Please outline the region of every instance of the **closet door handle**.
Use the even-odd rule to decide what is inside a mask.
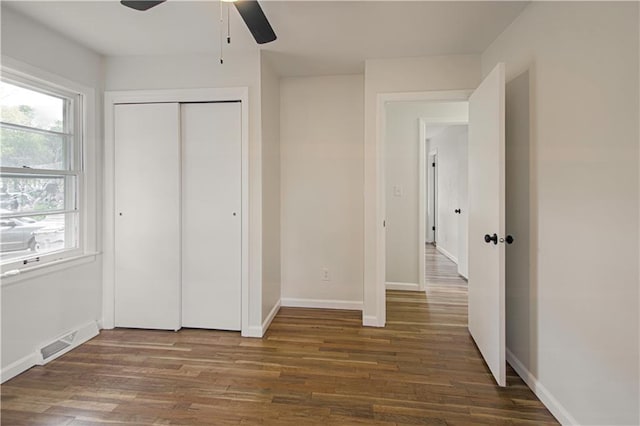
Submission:
[[[455,209],[454,212],[458,214],[462,213],[461,212],[461,209]]]

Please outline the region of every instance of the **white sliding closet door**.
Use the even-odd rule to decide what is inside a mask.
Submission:
[[[180,106],[176,103],[160,104],[135,104],[115,106],[115,301],[115,326],[126,327],[176,330],[180,328],[180,180]]]
[[[223,103],[181,104],[182,159],[183,180],[182,189],[182,326],[189,327],[234,330],[241,330],[241,214],[241,102]]]

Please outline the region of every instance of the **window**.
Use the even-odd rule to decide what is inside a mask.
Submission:
[[[80,193],[82,162],[81,95],[48,84],[4,74],[0,83],[0,259],[3,271],[28,267],[79,254],[81,250],[81,226]]]

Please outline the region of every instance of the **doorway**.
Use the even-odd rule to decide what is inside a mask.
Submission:
[[[458,224],[463,217],[453,211],[466,211],[466,200],[461,203],[457,194],[460,181],[466,182],[466,155],[466,127],[468,119],[468,104],[467,100],[443,101],[401,101],[387,102],[384,109],[385,119],[384,150],[385,154],[385,252],[385,288],[391,290],[425,291],[425,243],[433,244],[447,256],[457,262],[460,232],[458,228],[466,228]]]
[[[367,325],[384,326],[386,321],[386,288],[385,284],[388,246],[387,237],[389,233],[386,224],[390,212],[387,206],[389,183],[387,179],[388,169],[387,124],[386,109],[390,103],[400,101],[469,101],[468,199],[474,214],[469,215],[469,235],[474,237],[469,242],[469,282],[468,329],[500,387],[506,385],[505,362],[505,245],[514,241],[505,234],[505,189],[504,185],[505,155],[505,63],[499,63],[484,79],[476,89],[465,93],[460,91],[383,94],[377,95],[377,114],[376,151],[378,158],[375,169],[376,207],[376,218],[381,219],[375,233],[376,260],[373,264],[376,274],[374,292],[364,295],[375,302],[375,317],[369,315],[363,316],[363,323]],[[424,232],[419,236],[424,239]]]

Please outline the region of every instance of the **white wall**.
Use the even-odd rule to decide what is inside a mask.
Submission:
[[[436,171],[438,175],[437,180],[437,222],[436,247],[457,264],[460,256],[461,221],[465,216],[455,213],[455,209],[467,210],[467,155],[468,129],[466,125],[456,125],[445,128],[430,139],[427,152],[437,150],[437,162]]]
[[[384,325],[385,320],[384,291],[378,284],[384,280],[383,272],[384,266],[377,263],[377,259],[382,257],[383,253],[377,253],[376,238],[382,231],[383,218],[378,216],[377,211],[382,210],[377,192],[378,185],[382,186],[377,171],[377,161],[379,157],[376,140],[377,120],[377,98],[379,93],[468,89],[476,88],[480,80],[480,59],[478,55],[447,56],[367,60],[365,64],[364,159],[364,191],[365,195],[364,214],[364,305],[363,322],[368,325]]]
[[[530,84],[529,73],[525,72],[507,83],[506,88],[506,115],[505,161],[506,175],[505,181],[506,199],[506,232],[516,237],[517,241],[505,250],[506,262],[506,284],[505,288],[506,310],[506,338],[507,346],[512,353],[517,355],[520,362],[529,367],[536,358],[530,356],[531,333],[536,325],[532,313],[537,311],[537,296],[532,290],[531,280],[532,276],[531,253],[531,187],[536,182],[530,182],[531,175],[530,171],[532,146],[530,139]]]
[[[280,84],[278,76],[266,57],[262,53],[261,58],[261,97],[262,119],[262,225],[263,229],[262,240],[262,321],[269,320],[268,316],[280,302],[281,294],[280,220]]]
[[[220,64],[218,58],[212,55],[144,56],[106,57],[105,85],[107,91],[123,90],[202,88],[249,87],[249,240],[249,328],[256,329],[262,325],[262,193],[262,167],[260,79],[260,55],[258,49],[250,52],[227,52],[224,64]]]
[[[1,12],[2,26],[2,54],[29,64],[81,84],[98,89],[103,87],[103,57],[68,38],[45,27],[41,24],[9,8],[2,4]],[[97,99],[97,105],[102,105],[101,100]]]
[[[8,365],[29,357],[42,345],[79,326],[101,319],[102,269],[100,256],[96,256],[85,263],[44,275],[26,274],[17,278],[3,280],[1,292],[2,306],[1,317],[2,343],[1,363],[3,371]],[[21,15],[2,6],[1,15],[2,54],[28,65],[90,88],[96,91],[95,113],[96,135],[101,135],[103,71],[102,58],[97,54]],[[92,205],[89,219],[92,223],[92,232],[100,248],[100,201],[102,196],[101,169],[99,165],[87,171],[91,196],[95,196],[97,205]],[[89,151],[101,151],[101,139],[88,134],[87,141],[94,141]],[[91,161],[96,164],[96,157]]]
[[[363,200],[362,196],[363,180],[363,77],[359,75],[300,78],[285,78],[281,80],[281,166],[282,292],[283,304],[295,303],[329,307],[328,301],[334,301],[333,307],[360,307],[363,295]],[[322,281],[322,268],[328,268],[330,281]]]
[[[516,243],[528,246],[514,267],[525,271],[510,271],[508,276],[528,275],[528,288],[512,288],[518,283],[508,282],[508,305],[507,323],[509,328],[507,344],[522,372],[528,369],[530,382],[536,382],[541,395],[561,420],[581,424],[639,424],[638,240],[639,198],[638,171],[639,132],[638,3],[578,2],[557,3],[533,2],[482,55],[482,72],[486,75],[498,61],[506,61],[508,81],[528,69],[530,80],[530,100],[529,123],[522,119],[524,113],[517,101],[527,101],[527,93],[518,83],[510,85],[508,117],[508,138],[530,138],[529,152],[512,156],[511,160],[529,157],[528,167],[520,170],[530,182],[528,203],[515,208],[528,208],[528,212],[508,212],[508,221],[530,219],[529,234],[515,235]]]
[[[418,251],[421,242],[425,237],[419,234],[419,177],[419,135],[420,117],[429,121],[466,121],[468,117],[468,104],[464,102],[389,102],[385,109],[385,176],[386,208],[386,282],[412,284],[419,285],[419,263],[423,255]]]

